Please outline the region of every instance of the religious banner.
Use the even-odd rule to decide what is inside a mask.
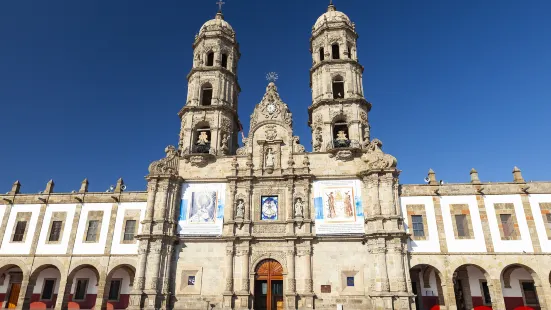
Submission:
[[[316,234],[320,235],[347,234],[364,234],[364,219],[361,195],[360,180],[352,180],[318,181],[314,182],[314,198],[315,220]]]
[[[182,197],[180,207],[179,226],[178,233],[182,235],[221,235],[222,231],[226,184],[222,183],[195,183],[197,184],[184,183],[182,186]]]

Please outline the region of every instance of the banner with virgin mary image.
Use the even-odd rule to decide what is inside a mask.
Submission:
[[[352,179],[350,180],[317,181],[313,183],[314,194],[315,224],[317,235],[356,234],[364,234],[364,217],[361,196],[360,180]]]
[[[182,186],[182,197],[180,206],[179,225],[179,234],[184,235],[215,235],[217,236],[222,234],[226,184],[222,183],[184,183]]]

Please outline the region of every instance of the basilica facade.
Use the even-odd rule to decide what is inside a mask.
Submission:
[[[237,113],[240,88],[237,76],[240,54],[235,32],[220,12],[201,27],[193,43],[193,64],[188,77],[187,101],[179,112],[181,127],[178,145],[165,148],[165,157],[150,164],[146,191],[127,192],[122,179],[108,192],[89,193],[87,179],[72,193],[55,193],[52,180],[40,194],[22,194],[19,181],[0,200],[0,301],[5,309],[255,309],[259,310],[302,309],[551,309],[551,182],[526,182],[516,166],[510,183],[483,183],[474,168],[465,184],[442,184],[431,169],[423,185],[400,185],[396,158],[383,152],[381,141],[370,136],[369,112],[372,106],[364,97],[362,78],[363,70],[358,58],[355,24],[331,4],[313,25],[311,40],[312,67],[310,71],[312,102],[308,108],[313,152],[307,152],[293,131],[292,113],[272,81],[250,116],[249,134],[238,144],[241,123]]]

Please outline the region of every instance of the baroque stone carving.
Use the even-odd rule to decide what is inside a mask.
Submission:
[[[274,128],[277,126],[273,125],[266,125],[265,134],[266,139],[270,141],[275,140],[277,136],[277,130]]]
[[[314,130],[314,135],[313,148],[315,152],[319,152],[321,150],[322,142],[323,144],[322,130],[320,127],[316,127],[315,132]]]
[[[395,157],[389,154],[383,153],[382,149],[382,142],[378,139],[373,139],[369,144],[367,148],[367,152],[362,156],[362,160],[367,163],[369,169],[376,170],[392,168],[396,167],[397,161]]]
[[[178,174],[178,167],[179,159],[178,155],[174,146],[170,145],[165,148],[166,157],[160,160],[154,162],[150,164],[149,169],[149,173],[152,175],[174,175]]]
[[[293,151],[296,153],[303,153],[305,152],[305,148],[304,146],[300,144],[300,140],[299,136],[293,136]]]
[[[251,116],[251,121],[250,126],[253,132],[259,122],[267,120],[273,120],[280,121],[290,127],[292,126],[292,117],[287,105],[281,99],[277,91],[277,88],[273,82],[270,82],[266,89],[266,92],[261,101],[257,106]]]
[[[253,232],[256,233],[285,233],[286,228],[285,225],[273,224],[267,224],[263,225],[259,224],[257,224],[253,226]]]

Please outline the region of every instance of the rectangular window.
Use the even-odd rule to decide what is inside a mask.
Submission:
[[[510,214],[500,214],[500,219],[502,226],[503,233],[505,237],[514,237],[515,235],[515,231],[512,219],[512,215]]]
[[[349,287],[353,287],[354,285],[354,277],[347,277],[347,286]]]
[[[88,224],[88,228],[86,237],[86,241],[89,242],[95,242],[97,239],[97,232],[99,224],[99,221],[97,220],[90,220]]]
[[[419,215],[412,215],[411,218],[412,218],[412,222],[413,234],[415,237],[424,237],[425,233],[424,234],[423,216]]]
[[[135,230],[136,224],[136,220],[127,220],[125,224],[124,236],[123,240],[126,241],[130,241],[134,239]]]
[[[228,60],[228,56],[226,54],[222,54],[222,58],[221,61],[222,67],[227,69]]]
[[[52,225],[50,230],[49,241],[59,241],[61,231],[62,223],[64,222],[60,221],[54,221],[53,220]]]
[[[457,230],[457,235],[460,237],[468,237],[469,235],[467,219],[467,216],[465,215],[455,215],[456,226]]]
[[[23,239],[25,232],[27,222],[25,221],[18,221],[16,225],[15,232],[13,237],[13,241],[15,242],[19,242],[23,241]]]
[[[189,276],[188,279],[188,285],[193,286],[195,285],[195,276]]]
[[[118,301],[119,299],[120,292],[121,286],[121,279],[115,279],[111,281],[110,286],[108,300],[113,301]]]
[[[87,279],[78,279],[77,282],[75,290],[74,299],[75,300],[84,300],[86,296],[87,287],[88,281]]]
[[[491,305],[491,297],[488,286],[486,281],[482,281],[481,284],[482,289],[483,301],[485,305]]]
[[[537,305],[539,304],[535,287],[534,282],[521,282],[521,285],[525,301],[525,305]]]
[[[55,285],[55,279],[45,279],[41,297],[41,300],[51,300],[53,296],[53,293]]]

